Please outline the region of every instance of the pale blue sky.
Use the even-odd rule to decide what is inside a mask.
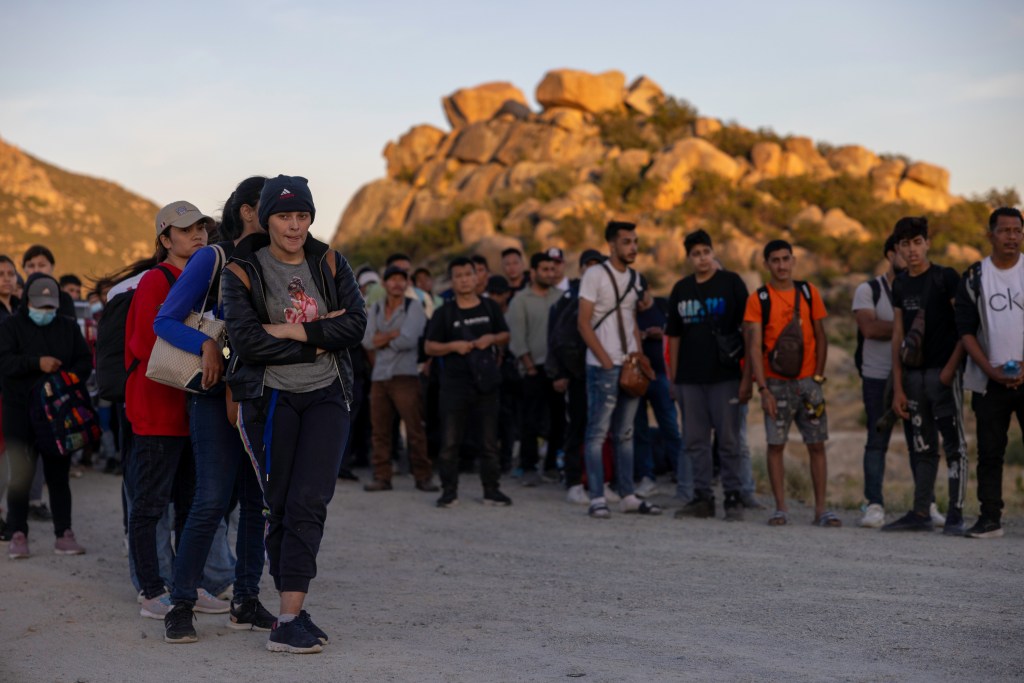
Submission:
[[[839,143],[859,143],[877,152],[896,152],[950,168],[953,192],[970,193],[1014,185],[1024,193],[1024,131],[1024,4],[1017,2],[644,2],[287,2],[280,0],[241,2],[2,2],[5,30],[0,46],[0,136],[36,156],[73,171],[110,179],[161,204],[185,198],[215,213],[238,181],[251,174],[297,174],[309,177],[318,209],[314,233],[330,237],[346,202],[361,184],[384,175],[383,146],[415,124],[426,122],[447,129],[439,98],[458,88],[494,80],[512,80],[529,98],[546,70],[563,66],[591,70],[620,69],[630,79],[644,73],[707,115]]]

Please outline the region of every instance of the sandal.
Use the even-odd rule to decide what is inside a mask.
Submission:
[[[767,522],[768,526],[783,526],[788,524],[788,517],[787,512],[780,510],[776,510],[769,518]]]
[[[813,524],[816,526],[826,528],[837,528],[842,526],[842,523],[838,516],[832,511],[826,511],[821,516],[814,520]]]
[[[599,519],[606,519],[610,517],[610,510],[605,502],[591,504],[588,510],[588,516]]]
[[[638,514],[645,515],[661,515],[663,511],[660,506],[643,501],[636,511]]]

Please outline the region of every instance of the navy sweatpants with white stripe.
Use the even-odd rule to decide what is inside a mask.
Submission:
[[[241,418],[248,449],[258,470],[267,509],[268,526],[266,542],[270,573],[278,591],[308,592],[310,582],[317,572],[316,560],[322,538],[328,503],[333,497],[342,455],[349,432],[350,416],[345,404],[340,382],[336,382],[329,387],[311,392],[297,393],[267,389],[262,398],[242,403]]]

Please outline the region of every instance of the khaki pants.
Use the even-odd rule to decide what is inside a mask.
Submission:
[[[372,382],[370,396],[373,453],[372,458],[374,480],[390,481],[392,477],[392,437],[396,411],[405,425],[411,470],[417,482],[428,482],[432,476],[432,466],[427,453],[427,445],[420,394],[420,382],[417,376],[396,376],[389,380]]]

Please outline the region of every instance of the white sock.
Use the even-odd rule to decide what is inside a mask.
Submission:
[[[602,505],[606,505],[606,500],[603,496],[591,499],[590,503],[592,507],[600,504]]]
[[[278,622],[282,624],[290,622],[297,618],[298,614],[280,614],[278,617]]]

